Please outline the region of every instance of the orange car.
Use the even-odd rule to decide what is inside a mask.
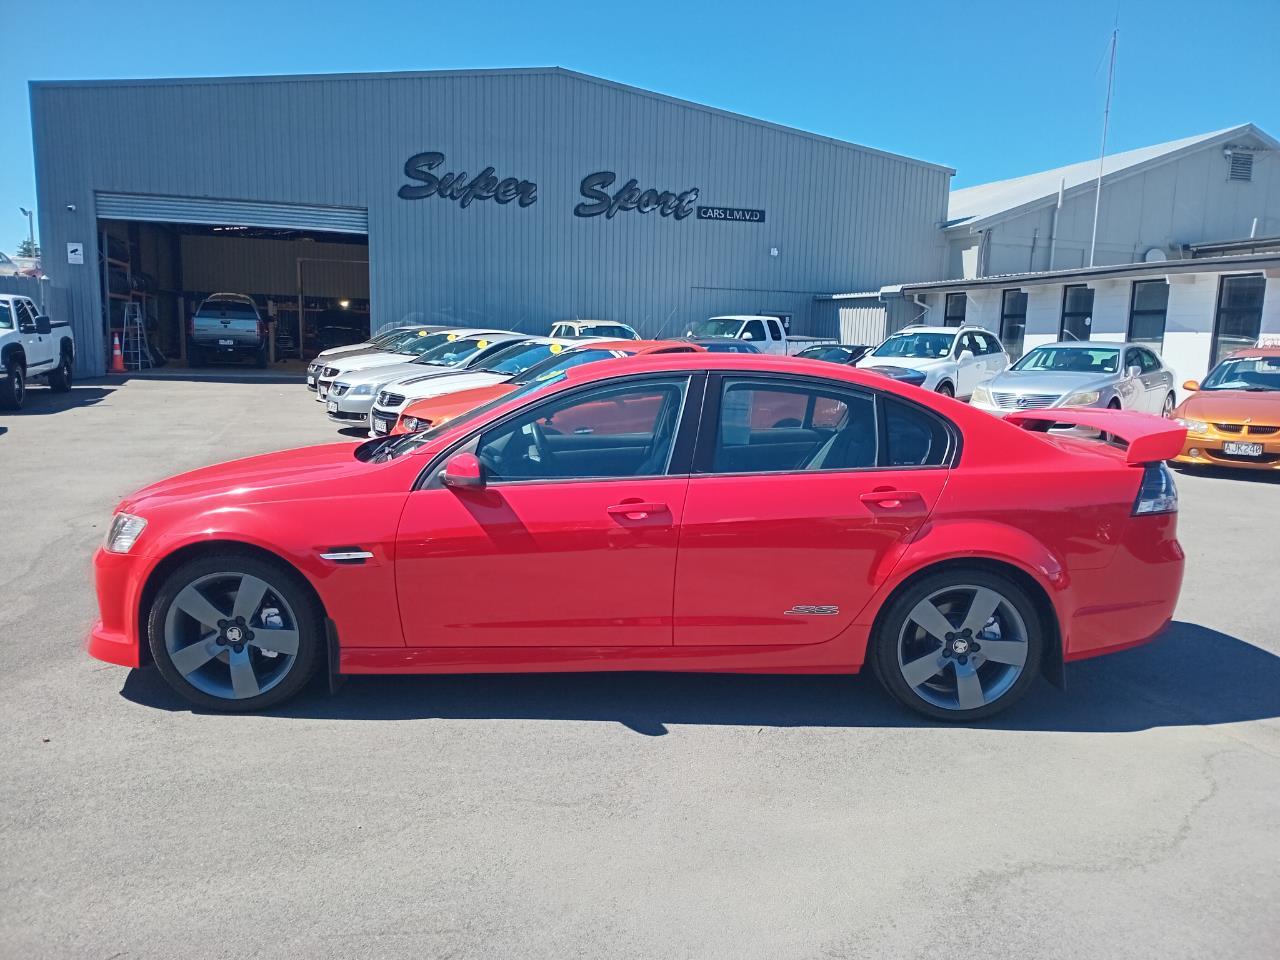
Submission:
[[[605,359],[636,355],[703,351],[702,347],[686,342],[672,341],[617,340],[615,341],[589,342],[543,361],[505,382],[424,399],[410,404],[402,411],[390,433],[396,435],[417,432],[446,422],[481,405],[505,396],[524,386],[555,377],[557,373],[569,367]]]
[[[1186,464],[1227,466],[1269,470],[1280,470],[1280,348],[1254,348],[1237,351],[1219,362],[1202,382],[1188,381],[1182,386],[1193,393],[1174,410],[1174,417],[1188,430],[1183,450],[1174,462]]]

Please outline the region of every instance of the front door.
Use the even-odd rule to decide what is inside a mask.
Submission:
[[[986,357],[982,352],[982,347],[973,334],[967,332],[960,335],[956,348],[957,356],[957,373],[956,396],[961,398],[970,396],[977,385],[985,380]]]
[[[688,482],[688,464],[672,462],[691,379],[667,376],[592,387],[553,397],[480,434],[471,444],[485,469],[486,487],[468,490],[444,488],[434,481],[410,496],[398,533],[396,575],[403,628],[409,646],[656,646],[672,644],[672,604],[678,536]]]
[[[685,502],[675,598],[675,644],[714,646],[818,643],[832,639],[852,622],[896,564],[911,536],[925,521],[945,486],[954,439],[946,423],[915,406],[826,381],[755,377],[726,378],[709,393],[709,403],[718,394],[715,429],[701,442]]]

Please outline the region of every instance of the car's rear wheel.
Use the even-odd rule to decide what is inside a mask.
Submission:
[[[954,388],[950,382],[943,382],[937,386],[936,391],[939,394],[949,397],[954,397],[955,393]]]
[[[1040,670],[1045,634],[1034,604],[1023,588],[1005,576],[978,568],[950,568],[922,578],[894,598],[878,622],[872,652],[877,673],[889,693],[906,706],[933,719],[952,721],[981,720],[1004,710],[1022,697]]]
[[[22,364],[16,360],[10,360],[5,366],[2,379],[0,379],[0,409],[9,410],[19,410],[23,405],[25,398],[25,372]]]
[[[1174,410],[1176,406],[1175,394],[1171,393],[1167,395],[1162,408],[1162,416],[1165,418],[1172,418]]]
[[[222,711],[253,711],[273,706],[296,694],[307,682],[321,659],[322,616],[314,597],[299,576],[288,568],[247,554],[229,553],[193,560],[174,571],[160,587],[147,617],[150,648],[159,671],[176,691],[196,705]]]
[[[55,392],[64,393],[70,391],[72,384],[72,361],[69,353],[64,350],[61,355],[59,363],[56,369],[48,374],[48,382],[51,389]]]

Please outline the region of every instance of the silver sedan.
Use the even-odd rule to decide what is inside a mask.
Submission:
[[[1021,410],[1076,406],[1138,410],[1168,417],[1176,405],[1174,374],[1154,351],[1140,344],[1083,341],[1050,343],[1036,347],[989,382],[976,388],[971,399],[972,405],[999,414]]]

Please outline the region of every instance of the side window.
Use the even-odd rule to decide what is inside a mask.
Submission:
[[[492,481],[556,480],[658,476],[667,471],[688,383],[687,377],[610,386],[547,402],[480,436],[476,452]]]
[[[19,328],[24,324],[33,323],[34,317],[28,310],[25,303],[22,299],[16,299],[12,301],[16,318]]]
[[[0,300],[0,329],[14,329],[14,321],[12,317],[10,302],[5,300]]]
[[[1003,352],[1003,349],[997,339],[989,334],[979,334],[978,337],[980,342],[985,348],[984,352],[989,355],[995,355]]]
[[[764,325],[762,321],[757,319],[746,322],[743,334],[742,339],[758,342],[764,341],[766,338]]]
[[[867,395],[832,387],[808,386],[768,380],[726,379],[722,385],[715,444],[708,470],[713,473],[740,473],[856,469],[877,465],[877,438],[874,404]]]
[[[1137,352],[1144,373],[1157,372],[1160,368],[1160,360],[1151,352],[1144,349],[1138,349]]]
[[[1134,349],[1130,349],[1125,351],[1124,368],[1125,371],[1134,366],[1142,367],[1139,351]]]
[[[943,464],[950,448],[950,433],[939,419],[913,406],[894,399],[886,398],[883,407],[885,412],[887,445],[887,465],[899,467],[918,466],[934,466]]]
[[[960,339],[960,343],[957,356],[967,350],[973,353],[975,357],[981,354],[982,350],[980,345],[974,335],[970,333],[965,333]]]
[[[767,322],[771,339],[781,342],[784,339],[780,322],[771,318]]]

